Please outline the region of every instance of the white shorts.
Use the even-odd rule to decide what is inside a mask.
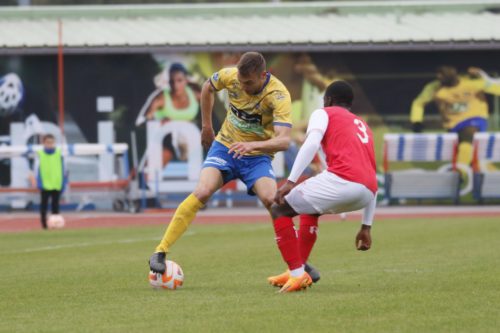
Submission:
[[[308,179],[294,188],[285,198],[289,205],[299,214],[325,214],[330,213],[335,214],[363,209],[374,198],[374,194],[368,188],[361,184],[345,180],[334,174],[326,170],[321,173]]]

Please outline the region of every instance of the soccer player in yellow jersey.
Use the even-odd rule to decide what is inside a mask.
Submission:
[[[486,131],[488,126],[488,105],[485,98],[484,93],[500,95],[500,84],[490,77],[483,71],[478,68],[469,68],[469,76],[458,76],[456,68],[449,66],[443,66],[437,69],[437,80],[428,83],[417,98],[412,103],[410,119],[412,123],[414,132],[421,132],[423,128],[422,124],[425,105],[433,100],[436,104],[443,119],[443,126],[447,131],[459,133],[459,145],[457,161],[468,166],[472,160],[472,140],[475,132]]]
[[[201,207],[209,200],[212,195],[226,183],[234,179],[239,179],[245,182],[249,195],[257,195],[267,209],[271,208],[277,189],[275,179],[271,164],[272,157],[275,152],[285,150],[289,147],[291,127],[291,99],[288,90],[278,79],[266,71],[266,61],[260,53],[248,52],[243,55],[235,68],[224,68],[214,74],[203,86],[201,96],[202,128],[201,136],[203,146],[209,150],[202,169],[198,183],[194,191],[178,207],[160,243],[150,259],[150,269],[154,272],[162,274],[165,270],[165,255],[187,229]],[[223,89],[227,90],[230,102],[226,118],[216,138],[211,123],[215,92]]]

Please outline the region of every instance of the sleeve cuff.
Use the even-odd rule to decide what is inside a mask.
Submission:
[[[220,90],[216,88],[211,79],[210,77],[209,79],[208,79],[210,84],[213,88],[214,90],[218,91]]]

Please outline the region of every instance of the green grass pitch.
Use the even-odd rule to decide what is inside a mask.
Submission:
[[[285,268],[275,244],[271,225],[262,223],[230,225],[193,225],[175,247],[170,257],[181,265],[185,274],[185,286],[179,291],[154,291],[147,282],[147,260],[163,231],[164,226],[105,229],[89,229],[0,234],[0,332],[371,332],[498,332],[500,325],[500,219],[492,217],[479,218],[377,220],[372,233],[374,241],[373,249],[363,253],[354,250],[354,238],[359,223],[348,222],[334,223],[323,221],[311,261],[322,273],[322,280],[306,292],[282,295],[266,283],[266,276],[280,272]]]

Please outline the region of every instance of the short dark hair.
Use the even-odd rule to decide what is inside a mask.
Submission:
[[[253,74],[259,74],[266,70],[266,62],[262,54],[257,52],[248,52],[243,54],[239,61],[237,65],[238,72],[243,76],[247,76]]]
[[[335,81],[328,86],[325,92],[325,96],[330,97],[333,105],[343,106],[348,108],[351,107],[354,99],[354,95],[353,90],[350,84],[341,80],[337,80],[339,81]]]
[[[184,65],[180,63],[172,63],[170,67],[169,68],[169,75],[172,75],[173,73],[180,72],[186,75],[188,74],[188,72]]]
[[[443,86],[451,87],[456,85],[457,84],[459,80],[456,67],[451,66],[441,66],[437,68],[437,77]]]
[[[55,138],[53,134],[45,134],[44,136],[43,134],[42,141],[43,142],[44,142],[49,139],[55,140]]]
[[[44,134],[46,135],[42,136],[42,142],[45,142],[47,140],[54,140],[56,139],[54,135],[49,133],[50,134]]]
[[[436,68],[436,73],[444,75],[457,75],[457,70],[454,66],[446,65],[442,65]]]

